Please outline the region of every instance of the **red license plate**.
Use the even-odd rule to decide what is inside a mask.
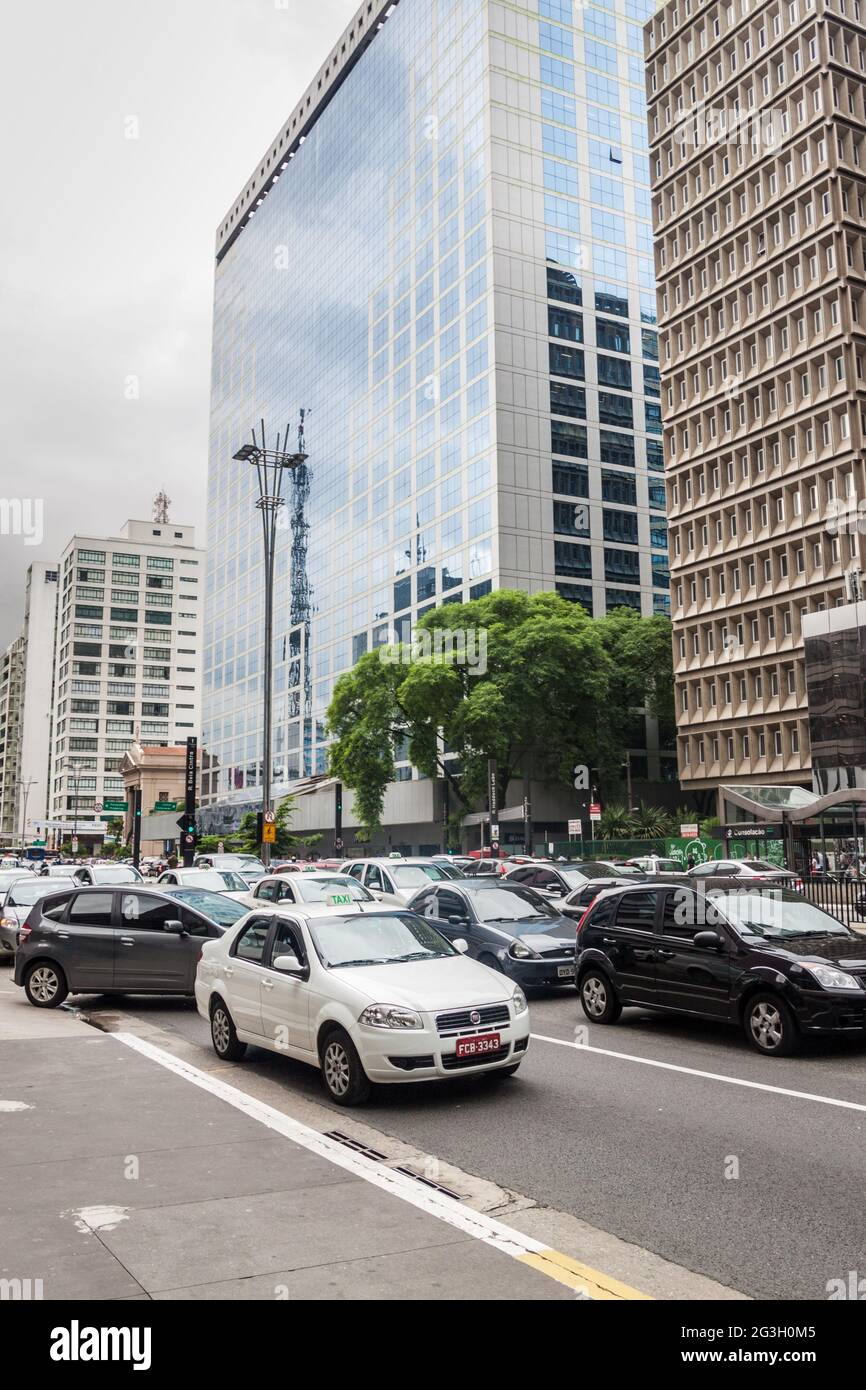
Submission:
[[[498,1051],[501,1046],[500,1034],[496,1033],[456,1039],[455,1055],[459,1058],[479,1056],[484,1054]]]

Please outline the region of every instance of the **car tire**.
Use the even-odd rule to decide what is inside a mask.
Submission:
[[[65,975],[61,968],[50,961],[37,961],[27,968],[24,978],[24,989],[29,1002],[37,1008],[55,1008],[60,1006],[68,996],[69,990]]]
[[[746,1004],[743,1017],[744,1030],[748,1041],[758,1052],[768,1056],[786,1056],[798,1051],[801,1039],[793,1014],[781,997],[771,992],[762,992],[751,996]]]
[[[340,1106],[351,1106],[360,1104],[369,1099],[372,1088],[364,1070],[358,1053],[351,1039],[343,1029],[336,1027],[323,1034],[319,1047],[320,1066],[325,1086],[331,1099]]]
[[[228,1009],[221,999],[217,999],[212,1006],[210,1016],[212,1045],[218,1057],[224,1061],[238,1062],[242,1060],[247,1050],[247,1044],[238,1039],[236,1029]]]
[[[604,1025],[616,1023],[622,1013],[622,1006],[606,973],[600,970],[591,968],[582,975],[578,986],[580,994],[581,1006],[585,1016],[593,1023]]]

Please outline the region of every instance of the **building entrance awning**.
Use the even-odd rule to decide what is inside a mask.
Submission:
[[[832,818],[835,812],[842,816],[854,806],[862,809],[866,817],[866,788],[847,788],[821,795],[798,786],[723,786],[720,791],[724,802],[729,807],[736,807],[745,813],[745,821],[766,825],[812,821],[822,817]]]

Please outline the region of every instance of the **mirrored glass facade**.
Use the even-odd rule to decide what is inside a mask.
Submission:
[[[324,716],[335,681],[363,652],[410,633],[413,621],[431,605],[470,600],[498,586],[558,591],[599,615],[618,603],[667,612],[668,592],[641,26],[650,0],[580,6],[561,0],[506,6],[475,0],[400,0],[395,7],[364,6],[219,230],[215,294],[209,485],[208,592],[204,690],[205,802],[252,802],[261,781],[262,571],[261,526],[252,471],[231,458],[263,416],[273,436],[305,410],[309,471],[303,537],[292,531],[290,489],[276,566],[274,789],[326,771]]]

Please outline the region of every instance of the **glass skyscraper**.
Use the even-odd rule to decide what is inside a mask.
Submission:
[[[326,771],[324,716],[335,681],[363,652],[409,633],[414,619],[432,605],[469,600],[497,587],[557,591],[599,615],[622,603],[646,613],[669,610],[642,30],[651,0],[488,2],[484,0],[403,0],[362,6],[218,228],[214,319],[204,706],[204,803],[252,803],[261,795],[262,549],[252,470],[231,458],[263,416],[272,437],[305,408],[309,470],[304,527],[291,528],[292,500],[286,507],[276,563],[274,789]]]

